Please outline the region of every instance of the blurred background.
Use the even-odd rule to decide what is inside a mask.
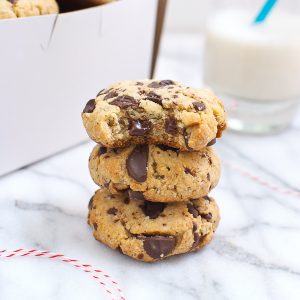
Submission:
[[[213,13],[217,9],[227,8],[231,6],[239,7],[243,7],[254,12],[254,14],[259,10],[265,1],[259,0],[211,0],[207,1],[191,0],[184,1],[178,0],[169,0],[168,4],[168,8],[166,16],[165,31],[168,33],[198,33],[203,31],[207,17]],[[278,2],[278,6],[293,13],[300,10],[300,0],[285,0]]]
[[[225,103],[229,118],[229,128],[239,132],[259,134],[280,132],[288,127],[295,118],[298,107],[300,91],[299,87],[300,65],[299,55],[300,47],[300,1],[294,0],[277,1],[273,0],[244,0],[240,1],[228,0],[203,1],[191,0],[185,2],[178,0],[168,1],[159,57],[155,77],[165,77],[169,74],[176,74],[176,78],[186,84],[199,87],[204,86],[211,88],[220,96]],[[257,16],[261,17],[260,21],[256,22]]]

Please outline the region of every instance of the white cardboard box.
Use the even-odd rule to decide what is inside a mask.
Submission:
[[[53,15],[16,19],[0,20],[0,98],[1,103],[0,132],[0,175],[36,161],[87,139],[81,120],[81,112],[87,100],[94,97],[100,89],[111,83],[119,80],[143,78],[149,77],[150,72],[157,11],[157,0],[124,0],[75,12]]]

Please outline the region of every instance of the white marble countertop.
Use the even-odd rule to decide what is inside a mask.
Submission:
[[[221,299],[239,300],[244,299],[299,299],[300,291],[300,155],[300,117],[299,113],[292,127],[283,133],[272,136],[246,136],[227,132],[216,145],[223,162],[223,176],[218,186],[212,193],[220,207],[222,219],[213,242],[201,252],[176,257],[153,264],[137,262],[95,241],[86,222],[88,200],[96,188],[88,174],[87,160],[94,143],[88,142],[21,170],[0,178],[0,249],[29,248],[45,249],[61,253],[101,268],[119,281],[127,299],[164,299],[168,300]],[[98,284],[90,279],[87,275],[59,262],[33,258],[0,259],[0,300],[31,299],[106,299],[106,295]],[[178,79],[193,85],[199,85],[201,78],[200,70],[201,40],[194,36],[169,36],[163,44],[157,76]]]

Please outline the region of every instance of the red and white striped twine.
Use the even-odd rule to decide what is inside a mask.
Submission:
[[[245,177],[247,177],[259,184],[273,191],[286,195],[294,197],[300,197],[300,192],[296,190],[282,187],[278,186],[251,173],[229,162],[224,161],[223,164],[233,170],[238,172]]]
[[[0,257],[4,258],[23,257],[41,257],[49,259],[54,259],[68,264],[86,273],[87,273],[101,285],[112,300],[126,300],[125,296],[120,288],[118,283],[100,269],[95,269],[89,264],[84,264],[77,260],[69,258],[62,254],[55,253],[48,251],[37,250],[35,249],[29,250],[23,249],[9,250],[3,249],[5,250],[0,250]],[[300,197],[300,193],[299,191],[278,186],[253,174],[248,171],[241,168],[230,162],[223,162],[224,165],[246,177],[267,188],[276,192],[295,197]],[[108,280],[109,284],[104,281]]]
[[[110,276],[99,269],[95,269],[89,264],[84,264],[77,260],[69,258],[62,254],[55,253],[48,251],[37,250],[35,249],[29,250],[23,249],[9,250],[3,249],[5,250],[0,250],[0,257],[4,258],[23,257],[29,257],[27,256],[36,257],[41,257],[49,259],[54,259],[68,264],[86,273],[87,273],[101,285],[112,300],[116,300],[118,299],[122,300],[126,300],[124,295],[117,282],[110,277]],[[104,281],[108,280],[109,284]]]

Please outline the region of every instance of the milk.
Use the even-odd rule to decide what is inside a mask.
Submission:
[[[207,25],[204,61],[204,83],[211,87],[220,95],[237,102],[237,107],[242,109],[243,105],[247,106],[248,113],[240,111],[234,118],[256,118],[248,115],[256,109],[250,105],[264,105],[259,108],[266,114],[270,113],[270,118],[277,114],[281,118],[280,112],[284,111],[285,119],[279,122],[287,123],[294,111],[295,104],[300,97],[300,16],[276,12],[272,12],[265,22],[258,24],[253,23],[254,16],[243,11],[223,11],[209,20]],[[275,124],[275,126],[283,127],[288,124]],[[235,113],[229,112],[229,117]],[[271,118],[267,123],[272,123]]]

